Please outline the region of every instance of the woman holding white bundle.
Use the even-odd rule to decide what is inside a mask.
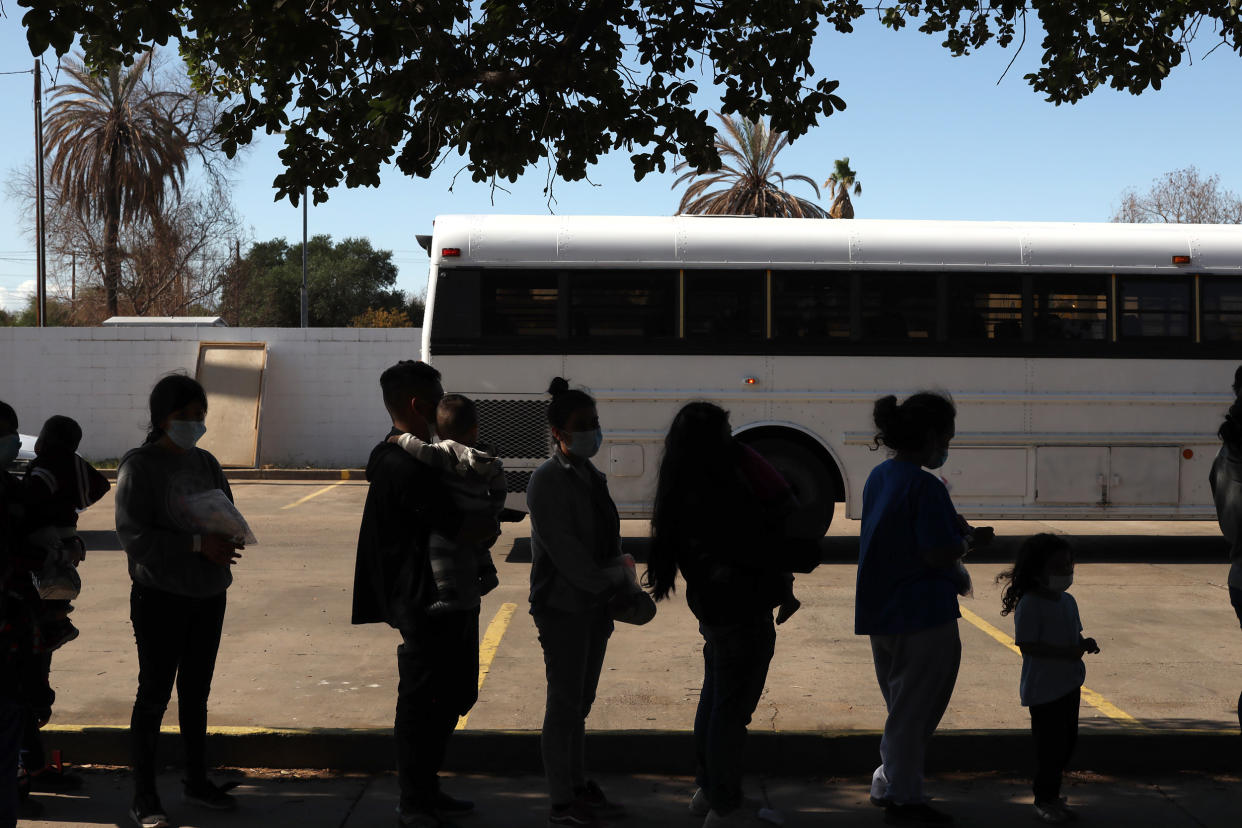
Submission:
[[[157,382],[150,395],[150,431],[143,445],[127,453],[120,463],[116,497],[116,527],[126,552],[132,581],[131,616],[139,656],[139,682],[130,725],[135,794],[130,816],[142,828],[160,828],[169,824],[156,788],[156,745],[162,719],[175,681],[178,695],[180,729],[186,751],[185,802],[221,811],[237,807],[227,787],[218,787],[208,779],[205,752],[208,697],[221,635],[232,566],[250,533],[232,506],[232,493],[216,458],[195,445],[205,432],[207,397],[200,383],[185,375],[169,375]]]

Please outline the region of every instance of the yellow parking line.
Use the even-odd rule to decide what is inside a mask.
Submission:
[[[1145,730],[1149,729],[1137,719],[1110,702],[1100,694],[1084,686],[1081,690],[1082,700],[1098,710],[1106,716],[1118,722],[1134,728]],[[1011,637],[967,608],[958,606],[963,618],[976,627],[1015,653],[1021,654],[1021,650]]]
[[[294,508],[331,490],[343,484],[347,480],[342,480],[331,484],[323,488],[301,498],[280,508],[286,510]]]
[[[490,671],[490,667],[502,639],[517,608],[516,603],[504,603],[492,620],[487,628],[480,644],[479,657],[478,690],[482,688],[485,680]],[[456,729],[460,730],[466,727],[469,717],[468,713],[459,719]]]

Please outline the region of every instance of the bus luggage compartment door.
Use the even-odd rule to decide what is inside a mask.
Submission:
[[[1038,446],[1036,450],[1036,500],[1037,504],[1103,505],[1107,503],[1107,480],[1109,453],[1108,447],[1096,446]]]
[[[1180,449],[1174,446],[1157,446],[1153,447],[1114,447],[1110,449],[1110,462],[1108,498],[1110,504],[1125,505],[1156,505],[1177,504],[1179,499]]]

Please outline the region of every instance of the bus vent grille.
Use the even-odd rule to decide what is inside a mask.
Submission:
[[[525,493],[528,487],[532,472],[528,471],[504,471],[505,478],[506,492],[513,493]]]
[[[540,400],[514,400],[480,399],[476,401],[479,419],[479,442],[484,443],[501,458],[543,459],[550,456],[551,438],[546,418],[547,402]]]

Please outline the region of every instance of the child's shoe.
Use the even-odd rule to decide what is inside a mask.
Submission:
[[[778,625],[782,624],[795,614],[801,608],[801,602],[797,598],[791,597],[780,604],[775,620]]]
[[[43,650],[49,652],[56,650],[79,637],[80,631],[66,618],[60,618],[42,625],[41,634]]]
[[[1070,817],[1062,807],[1062,803],[1058,800],[1036,800],[1033,806],[1038,819],[1047,824],[1063,824],[1069,821]]]

